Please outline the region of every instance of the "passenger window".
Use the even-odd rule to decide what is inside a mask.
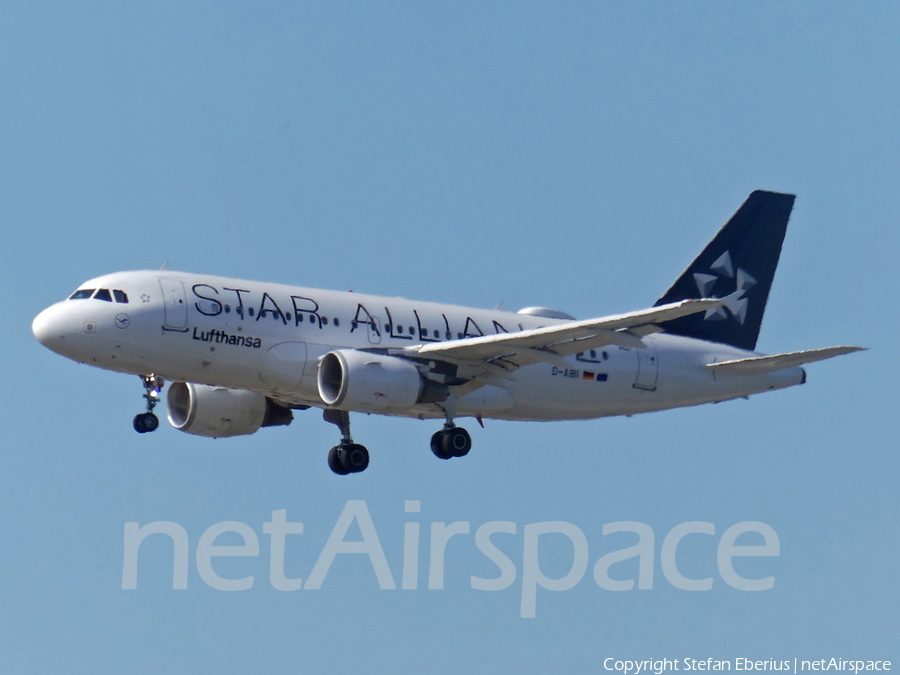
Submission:
[[[340,323],[339,318],[335,317],[333,320],[333,325],[337,327],[341,324]]]
[[[112,302],[112,298],[109,289],[98,289],[94,295],[94,299],[96,299],[108,302]]]
[[[323,325],[328,325],[328,318],[323,316],[321,319]]]
[[[80,289],[75,292],[68,298],[71,300],[86,299],[91,297],[95,291],[95,289]]]
[[[121,290],[113,290],[113,294],[117,303],[124,304],[128,304],[128,298],[126,293]]]

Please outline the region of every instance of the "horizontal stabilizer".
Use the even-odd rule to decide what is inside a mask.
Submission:
[[[804,364],[831,358],[841,355],[863,350],[865,348],[850,346],[837,346],[768,356],[756,357],[708,364],[705,366],[717,374],[738,374],[743,375],[765,373],[785,368],[799,366]]]

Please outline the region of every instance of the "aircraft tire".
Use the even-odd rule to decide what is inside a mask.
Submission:
[[[468,432],[462,427],[454,427],[445,431],[443,442],[443,449],[446,454],[452,457],[462,457],[468,454],[472,446],[471,438]]]
[[[366,447],[359,444],[352,443],[341,447],[338,453],[342,466],[349,473],[356,473],[364,471],[369,466],[369,454]]]
[[[143,413],[143,426],[146,432],[153,432],[158,428],[159,424],[159,419],[155,414],[151,412]]]
[[[147,432],[147,430],[144,426],[143,418],[143,414],[139,414],[134,417],[133,422],[133,427],[136,432],[142,434]]]
[[[346,475],[350,472],[345,469],[340,457],[341,446],[335,446],[328,452],[328,461],[329,467],[335,474],[342,475]]]
[[[440,459],[444,460],[448,460],[453,456],[444,451],[444,441],[447,434],[446,430],[442,429],[433,434],[431,441],[431,449],[434,455]]]
[[[155,414],[149,412],[135,415],[133,424],[134,430],[141,434],[155,431],[159,425],[159,421]]]

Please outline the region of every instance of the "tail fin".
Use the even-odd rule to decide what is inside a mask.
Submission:
[[[660,305],[687,299],[716,298],[723,300],[723,306],[700,314],[682,317],[661,324],[666,332],[727,344],[751,351],[755,348],[767,300],[779,258],[789,218],[796,196],[759,190],[753,192],[673,285],[655,304]]]

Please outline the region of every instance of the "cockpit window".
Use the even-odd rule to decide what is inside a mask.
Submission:
[[[124,291],[117,289],[111,291],[108,289],[78,289],[67,299],[73,300],[93,298],[99,300],[108,302],[112,302],[115,297],[115,302],[121,304],[127,304],[129,300],[127,295]]]

